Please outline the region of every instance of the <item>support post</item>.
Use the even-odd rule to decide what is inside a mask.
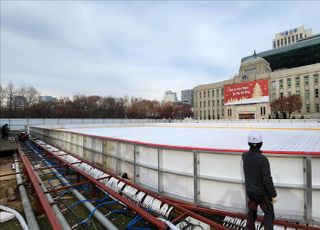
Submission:
[[[193,174],[194,186],[194,202],[197,206],[198,205],[200,200],[199,198],[200,194],[199,183],[198,174],[199,176],[199,153],[196,151],[194,151],[193,154],[194,163],[193,164],[194,170]]]
[[[306,156],[304,159],[304,167],[305,181],[304,200],[304,217],[306,222],[309,223],[312,221],[312,173],[311,156]]]

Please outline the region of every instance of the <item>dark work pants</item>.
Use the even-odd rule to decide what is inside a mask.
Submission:
[[[273,207],[273,203],[272,205],[271,200],[266,197],[260,195],[256,195],[249,192],[248,191],[247,195],[249,199],[248,204],[249,212],[248,210],[247,229],[250,230],[255,230],[255,222],[257,218],[257,209],[259,205],[260,207],[264,213],[264,217],[263,221],[265,230],[273,230],[274,212]]]

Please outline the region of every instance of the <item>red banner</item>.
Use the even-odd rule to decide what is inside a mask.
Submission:
[[[225,85],[224,88],[224,101],[225,105],[247,104],[252,103],[268,102],[269,100],[268,79],[264,79],[262,80],[258,80],[249,82],[245,82],[237,84],[233,84]]]

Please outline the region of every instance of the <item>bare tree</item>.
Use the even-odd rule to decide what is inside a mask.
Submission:
[[[284,118],[290,118],[292,113],[301,109],[302,107],[302,101],[300,97],[301,96],[294,95],[292,95],[288,97],[282,97],[275,100],[271,102],[270,106],[273,112],[277,113],[275,114],[280,113],[283,117]]]
[[[39,101],[38,100],[40,93],[34,87],[30,86],[29,87],[25,86],[21,86],[18,90],[17,92],[17,96],[18,96],[20,101],[20,105],[18,106],[21,106],[23,110],[23,116],[26,116],[31,105],[35,104]],[[16,104],[15,106],[17,106]]]
[[[8,113],[9,117],[12,117],[13,115],[13,107],[14,109],[13,99],[15,91],[15,89],[14,85],[10,82],[5,89],[7,101]]]
[[[291,118],[291,114],[294,112],[299,111],[302,107],[303,103],[302,105],[302,100],[300,96],[294,95],[292,95],[286,98],[286,105],[285,109],[288,114],[288,118]]]
[[[6,93],[5,89],[1,86],[0,87],[0,106],[1,108],[4,102],[5,96],[6,98]]]

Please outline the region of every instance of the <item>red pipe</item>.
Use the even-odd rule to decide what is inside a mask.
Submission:
[[[35,191],[36,195],[39,200],[42,207],[51,225],[54,230],[61,230],[63,229],[60,223],[56,217],[54,212],[45,195],[40,185],[41,183],[34,174],[31,164],[25,155],[22,151],[18,150],[18,152],[22,160],[25,169]]]

